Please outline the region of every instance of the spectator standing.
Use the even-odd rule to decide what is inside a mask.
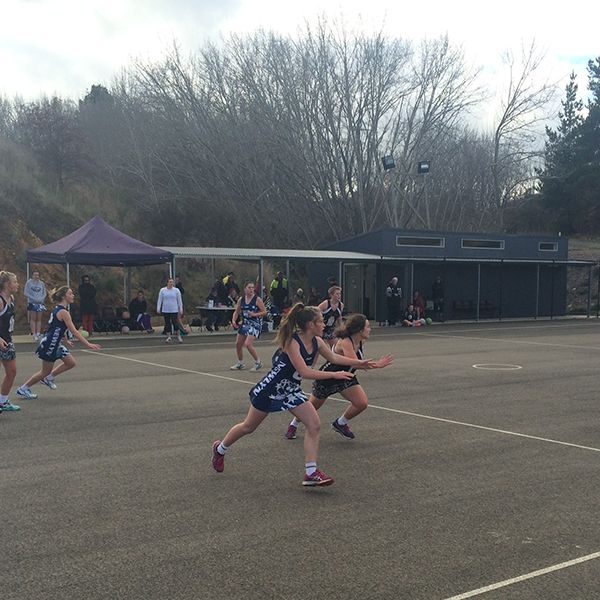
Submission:
[[[443,322],[444,302],[444,286],[442,280],[440,276],[436,276],[436,277],[432,286],[432,299],[434,306],[435,317],[437,321]]]
[[[160,290],[157,303],[157,314],[163,314],[167,338],[165,343],[172,343],[171,335],[177,333],[179,343],[184,343],[179,330],[178,317],[183,313],[183,305],[180,290],[175,286],[173,277],[167,280],[167,285]]]
[[[80,301],[80,309],[82,317],[82,329],[88,332],[89,336],[93,336],[93,321],[97,308],[96,297],[97,291],[95,287],[91,282],[90,276],[86,274],[81,277],[82,284],[78,286],[78,290]]]
[[[285,307],[286,301],[289,296],[288,283],[287,279],[284,278],[282,271],[278,271],[270,286],[270,292],[274,305],[282,311]]]
[[[388,313],[388,326],[395,327],[399,317],[400,309],[400,303],[402,296],[402,291],[398,284],[398,277],[393,277],[386,289],[386,293]]]
[[[47,294],[46,288],[44,282],[40,280],[40,274],[38,270],[33,270],[31,278],[25,283],[24,294],[28,301],[27,309],[29,314],[31,335],[36,342],[41,338],[41,329],[42,313],[46,310],[45,301]]]

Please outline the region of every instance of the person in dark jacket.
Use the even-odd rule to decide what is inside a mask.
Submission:
[[[93,334],[93,321],[97,308],[96,297],[97,291],[95,287],[91,282],[90,276],[86,274],[82,276],[81,280],[82,282],[78,289],[80,301],[80,309],[82,317],[82,329],[88,332],[91,337]]]
[[[147,302],[144,296],[144,291],[139,290],[136,298],[133,298],[129,304],[130,319],[137,329],[144,330],[150,333],[154,332],[151,326],[151,318],[147,311]]]
[[[386,293],[388,313],[388,325],[391,327],[396,326],[396,323],[399,317],[400,307],[400,303],[402,296],[402,291],[400,287],[398,287],[398,277],[393,277],[386,289]]]
[[[432,298],[434,306],[434,309],[436,320],[443,322],[444,300],[444,286],[441,277],[436,276],[435,280],[432,286]]]

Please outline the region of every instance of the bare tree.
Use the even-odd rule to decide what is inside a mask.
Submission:
[[[548,104],[554,100],[557,89],[555,84],[550,83],[546,77],[539,77],[544,56],[533,41],[528,47],[522,46],[520,60],[516,59],[510,50],[503,55],[503,62],[507,71],[508,81],[500,99],[500,107],[496,118],[493,139],[493,159],[490,167],[493,181],[493,197],[498,231],[504,231],[503,211],[508,203],[523,192],[536,177],[535,170],[535,160],[541,158],[543,147],[536,147],[536,142],[543,132],[542,124],[548,119]]]

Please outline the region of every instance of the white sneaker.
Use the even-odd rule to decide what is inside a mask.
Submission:
[[[242,363],[238,363],[230,368],[232,370],[243,370],[245,369],[245,365],[242,361]]]
[[[172,340],[170,336],[165,340],[165,344],[166,342],[167,344],[172,343]]]
[[[183,343],[183,340],[181,335],[178,335],[178,339],[179,343]]]
[[[262,367],[262,363],[259,361],[260,362],[255,362],[254,366],[249,370],[252,372],[257,372]]]
[[[48,378],[43,378],[41,381],[41,383],[53,390],[57,389],[57,385],[55,383],[53,379],[51,380],[46,379]]]

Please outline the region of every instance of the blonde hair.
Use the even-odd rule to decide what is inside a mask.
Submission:
[[[4,290],[4,289],[11,279],[15,278],[16,280],[16,276],[13,272],[6,271],[2,270],[4,271],[0,271],[0,290]]]
[[[304,331],[308,328],[308,324],[315,321],[322,314],[318,307],[310,306],[306,306],[301,303],[296,303],[289,312],[285,314],[281,322],[276,340],[280,349],[283,349],[293,337],[297,330]]]
[[[335,292],[339,290],[341,292],[342,287],[335,285],[337,286],[333,286],[328,289],[328,294],[330,298],[332,297]]]

